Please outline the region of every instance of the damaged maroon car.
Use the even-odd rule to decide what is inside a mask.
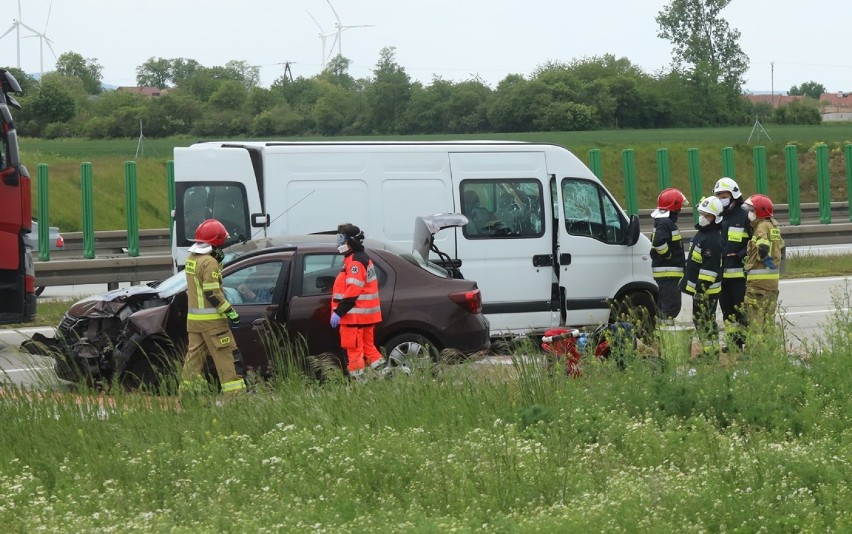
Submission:
[[[329,326],[332,284],[344,261],[336,249],[335,236],[315,235],[250,241],[228,248],[223,269],[223,290],[242,321],[233,331],[247,368],[261,375],[268,375],[275,369],[276,355],[284,351],[306,370],[315,370],[307,359],[324,354],[340,367],[345,357],[339,346],[337,332]],[[35,336],[22,347],[32,352],[53,354],[58,376],[67,381],[97,385],[117,380],[128,387],[157,383],[158,378],[177,369],[185,353],[187,301],[185,273],[181,273],[146,286],[114,290],[78,301],[67,311],[57,330],[56,337]],[[452,266],[449,271],[424,259],[420,253],[404,253],[386,244],[368,239],[364,243],[378,273],[383,322],[376,328],[376,345],[395,361],[406,364],[421,358],[436,358],[442,349],[452,349],[464,355],[489,349],[489,326],[482,312],[480,292],[475,282],[454,277]]]

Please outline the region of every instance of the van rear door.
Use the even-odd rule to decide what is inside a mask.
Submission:
[[[191,245],[196,227],[205,219],[215,218],[223,223],[229,234],[229,243],[265,236],[265,228],[268,221],[262,200],[263,196],[262,158],[259,149],[217,144],[213,145],[200,145],[183,148],[175,148],[175,230],[173,240],[173,255],[178,265],[182,265],[186,256],[185,248]]]
[[[559,324],[558,301],[554,302],[557,287],[553,264],[552,213],[549,184],[544,153],[536,151],[523,152],[493,151],[495,152],[450,153],[450,162],[456,206],[469,220],[457,238],[456,257],[462,260],[461,270],[465,278],[475,280],[482,292],[484,313],[489,317],[492,332],[520,332]]]

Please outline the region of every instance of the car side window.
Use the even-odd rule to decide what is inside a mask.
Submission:
[[[336,277],[343,267],[343,255],[336,253],[316,253],[314,254],[304,254],[303,259],[303,266],[301,296],[331,294]],[[383,287],[388,277],[387,272],[373,259],[379,286]]]
[[[223,280],[223,288],[226,297],[231,304],[271,304],[276,301],[277,296],[275,293],[282,270],[287,262],[273,261],[248,266],[225,276]]]
[[[507,238],[512,239],[541,237],[544,232],[544,224],[543,220],[544,204],[542,185],[537,179],[478,179],[476,180],[464,180],[460,183],[461,211],[470,221],[463,228],[464,236],[470,239]]]
[[[611,244],[617,244],[621,242],[626,228],[626,223],[615,203],[598,184],[588,180],[572,179],[563,179],[562,186],[563,212],[566,230],[571,235],[590,237]]]

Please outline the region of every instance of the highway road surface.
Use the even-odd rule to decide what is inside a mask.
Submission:
[[[836,313],[849,314],[852,297],[852,276],[781,280],[780,311],[787,324],[788,346],[795,348],[801,347],[802,342],[812,341],[822,334],[823,328]],[[68,386],[61,383],[52,370],[52,361],[47,358],[22,353],[18,350],[19,344],[37,331],[52,337],[53,329],[49,327],[0,330],[0,390],[4,384],[43,388],[59,388]],[[42,298],[64,298],[88,295],[106,290],[103,285],[48,287]],[[687,328],[691,327],[691,298],[684,296],[682,309],[676,321],[680,327]]]

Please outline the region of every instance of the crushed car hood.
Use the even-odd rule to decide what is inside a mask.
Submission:
[[[125,307],[127,303],[160,298],[160,293],[156,288],[148,286],[130,286],[132,287],[118,289],[87,297],[73,304],[67,312],[68,315],[79,318],[87,317],[94,318],[101,318],[113,316],[120,312]]]

